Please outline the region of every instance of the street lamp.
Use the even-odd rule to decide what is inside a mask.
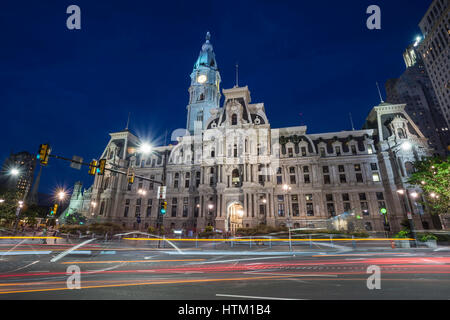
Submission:
[[[141,144],[139,148],[139,152],[144,154],[148,154],[152,152],[152,147],[149,143],[145,142]]]
[[[21,172],[16,168],[12,168],[14,169],[11,169],[10,173],[12,174],[10,175],[16,176]]]
[[[4,203],[6,201],[4,199],[0,199],[0,203]]]
[[[396,191],[403,196],[402,199],[407,216],[410,225],[411,231],[415,240],[416,241],[416,236],[415,228],[412,216],[412,211],[408,194],[408,190],[406,190],[400,189]],[[414,198],[418,196],[417,192],[414,192],[410,195]],[[417,241],[416,243],[416,247],[417,245]]]
[[[138,192],[140,194],[145,196],[147,192],[145,192],[147,191],[143,189],[139,189]]]
[[[290,212],[289,207],[290,209],[289,198],[289,192],[291,189],[291,187],[286,184],[283,185],[283,190],[285,191],[287,198],[287,213],[286,224],[288,228],[289,234],[289,241],[290,251],[292,251],[291,236],[291,225]]]
[[[410,142],[407,141],[405,142],[401,145],[402,150],[407,151],[411,150],[412,146]]]

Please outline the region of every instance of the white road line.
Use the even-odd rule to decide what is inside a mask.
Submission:
[[[9,272],[14,272],[25,268],[29,266],[33,265],[39,262],[39,260],[37,261],[35,261],[27,265],[16,269],[12,271]]]
[[[88,240],[77,245],[63,252],[50,260],[50,262],[55,262],[67,255],[71,253],[73,251],[86,244],[95,240],[97,239],[93,238],[89,240]]]
[[[216,294],[216,296],[222,297],[241,298],[250,299],[254,299],[273,300],[310,300],[308,299],[301,299],[287,298],[269,297],[251,296],[238,295],[220,294]]]

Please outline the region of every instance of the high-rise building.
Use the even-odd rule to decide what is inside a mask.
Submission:
[[[439,102],[442,113],[447,123],[447,128],[450,124],[450,47],[449,43],[450,33],[450,23],[449,0],[434,0],[419,24],[419,26],[423,34],[424,38],[418,47],[418,49],[423,59],[425,66],[430,78]]]
[[[406,66],[405,72],[398,78],[388,80],[385,85],[387,97],[387,102],[398,104],[406,104],[405,110],[427,139],[430,146],[436,153],[444,156],[450,143],[450,133],[449,128],[444,118],[431,82],[420,55],[417,51],[417,47],[420,41],[418,38],[415,43],[410,45],[405,51],[403,55]]]
[[[4,188],[12,190],[16,190],[19,194],[19,197],[23,197],[28,195],[30,189],[33,181],[34,172],[36,164],[36,157],[28,152],[24,151],[15,154],[11,154],[5,161],[3,165],[1,174],[0,185]],[[15,175],[10,172],[15,168],[19,173]]]

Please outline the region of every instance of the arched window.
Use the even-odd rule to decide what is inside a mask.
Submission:
[[[211,150],[211,158],[214,158],[215,156],[215,151],[214,146]]]
[[[233,114],[231,120],[232,124],[231,122],[232,125],[237,125],[237,114]]]
[[[239,187],[240,185],[240,178],[239,171],[238,169],[234,169],[232,172],[232,185],[235,187]]]
[[[397,131],[398,137],[401,139],[406,139],[406,135],[404,129],[400,128],[398,128]]]
[[[235,158],[239,155],[238,154],[237,144],[234,144],[233,151],[233,155]]]

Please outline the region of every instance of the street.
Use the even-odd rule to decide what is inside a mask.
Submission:
[[[284,247],[252,246],[231,246],[224,244],[201,243],[198,247],[189,246],[184,248],[174,243],[159,248],[144,241],[125,240],[108,242],[92,239],[68,243],[59,238],[55,245],[52,238],[47,240],[48,244],[39,243],[40,240],[1,239],[0,264],[0,299],[94,299],[205,300],[250,299],[297,300],[422,299],[450,299],[450,251],[449,247],[427,248],[393,249],[389,247],[362,247],[354,249],[350,246],[329,247],[314,243],[314,247],[295,247],[291,252]],[[380,266],[380,288],[368,289],[368,278],[373,274],[366,272],[369,266]],[[67,273],[68,267],[80,269],[79,285],[81,289],[76,289],[77,282],[71,272]]]

